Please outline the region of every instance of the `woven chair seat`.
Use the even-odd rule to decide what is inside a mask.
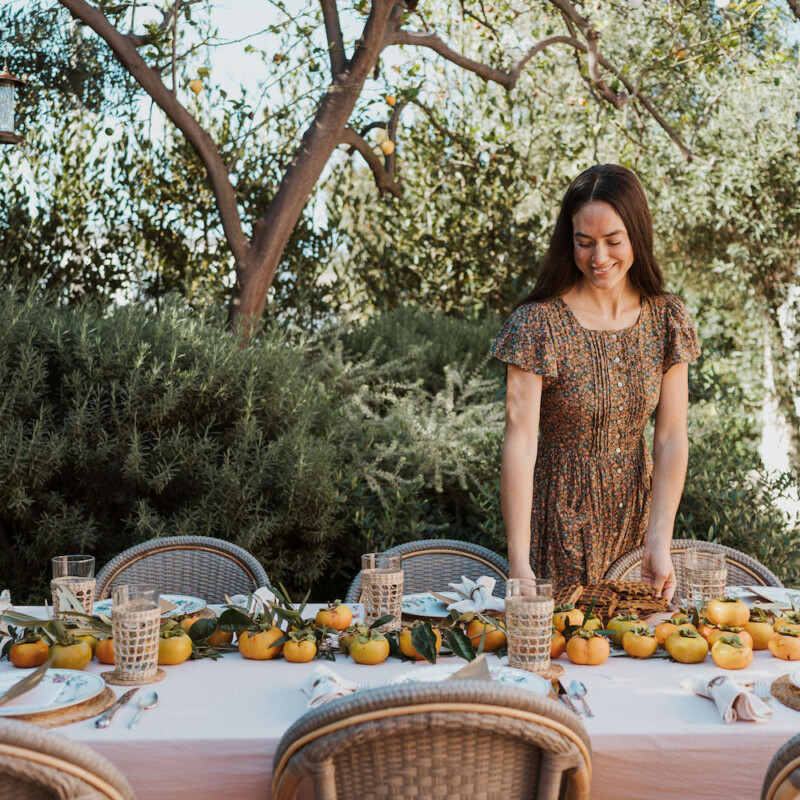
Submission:
[[[700,549],[726,555],[727,567],[727,584],[733,586],[760,585],[782,587],[783,585],[776,575],[755,559],[733,548],[711,542],[697,540],[677,539],[672,540],[670,550],[676,574],[677,586],[674,597],[678,600],[688,597],[684,564],[685,553],[690,549]],[[622,580],[641,580],[641,569],[644,547],[639,547],[620,557],[607,570],[603,578]]]
[[[160,592],[196,596],[210,603],[224,603],[226,594],[246,594],[268,584],[267,574],[259,562],[243,548],[223,540],[209,537],[165,537],[146,542],[124,551],[109,562],[97,575],[95,600],[108,598],[114,585],[141,583],[152,583],[158,586]]]
[[[273,800],[289,800],[303,777],[313,777],[317,798],[328,800],[401,800],[421,798],[428,800],[514,800],[518,798],[549,800],[588,798],[591,775],[591,749],[588,734],[576,716],[554,701],[517,688],[478,681],[456,681],[433,684],[401,685],[363,691],[306,714],[283,736],[274,759]]]
[[[463,575],[473,580],[486,574],[497,579],[494,595],[504,596],[509,567],[505,558],[482,546],[451,539],[431,539],[402,544],[389,549],[386,553],[399,554],[404,574],[403,593],[409,594],[427,591],[448,591],[450,582],[460,582]],[[360,572],[352,582],[346,596],[346,602],[358,602],[361,594],[361,578]]]
[[[771,761],[766,773],[761,796],[761,800],[797,800],[800,796],[800,733],[781,747]]]
[[[30,723],[0,718],[0,799],[5,800],[136,800],[133,790],[121,772],[106,759],[86,745],[74,742]]]

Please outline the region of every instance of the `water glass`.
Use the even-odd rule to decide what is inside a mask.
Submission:
[[[391,622],[379,627],[381,631],[400,626],[402,609],[403,575],[400,555],[387,553],[370,553],[362,555],[361,584],[361,598],[364,605],[364,618],[367,625],[387,614],[391,614],[395,619]]]
[[[71,609],[62,609],[59,594],[59,589],[65,589],[71,592],[81,603],[84,613],[91,614],[92,610],[96,583],[95,578],[95,556],[82,554],[53,557],[52,565],[51,593],[54,617],[68,616]]]
[[[112,589],[112,633],[114,641],[115,683],[137,684],[148,683],[155,679],[158,671],[158,648],[161,617],[158,588],[153,584],[118,585]]]
[[[524,578],[526,579],[508,579],[506,587],[505,615],[509,666],[533,672],[546,672],[550,666],[550,650],[552,633],[554,602],[551,582],[543,580]]]
[[[706,551],[699,549],[690,549],[685,553],[684,560],[688,605],[694,607],[701,608],[711,599],[725,596],[727,580],[727,569],[725,555],[714,551]]]

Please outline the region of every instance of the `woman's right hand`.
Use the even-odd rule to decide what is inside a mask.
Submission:
[[[524,562],[518,565],[515,564],[510,567],[509,578],[516,579],[529,579],[536,580],[537,577],[529,562]]]

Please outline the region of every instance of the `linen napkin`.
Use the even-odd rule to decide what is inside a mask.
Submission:
[[[357,688],[356,684],[338,675],[325,665],[318,665],[307,680],[303,683],[301,688],[310,698],[308,704],[308,708],[314,708],[339,697],[343,697],[355,692]]]
[[[755,696],[749,688],[726,676],[720,676],[710,682],[703,678],[686,679],[681,682],[681,686],[696,694],[712,700],[716,705],[723,722],[729,724],[737,720],[760,722],[767,722],[774,713],[765,701]]]
[[[461,614],[468,612],[482,613],[488,611],[505,611],[505,599],[492,596],[496,581],[494,577],[482,576],[473,581],[462,575],[462,582],[449,584],[459,595],[460,599],[449,604],[447,608]]]

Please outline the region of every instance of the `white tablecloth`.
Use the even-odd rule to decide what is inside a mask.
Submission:
[[[135,711],[132,704],[120,711],[110,727],[99,731],[90,720],[55,729],[61,734],[90,745],[119,767],[131,782],[140,800],[234,798],[238,800],[261,800],[269,794],[273,756],[283,732],[307,710],[307,696],[298,688],[318,663],[292,664],[282,659],[264,662],[247,661],[235,652],[218,661],[204,660],[167,668],[167,679],[152,686],[159,694],[159,707],[144,713],[138,727],[131,731],[125,725]],[[769,761],[783,743],[800,731],[800,714],[773,700],[774,718],[767,724],[743,723],[723,725],[713,704],[680,688],[682,678],[698,676],[710,679],[721,672],[709,658],[701,665],[683,665],[664,660],[639,661],[615,657],[599,667],[577,667],[561,656],[566,673],[564,682],[577,677],[588,686],[587,699],[597,717],[583,720],[593,743],[593,800],[691,799],[708,800],[758,798]],[[340,655],[335,663],[324,662],[345,677],[362,684],[381,685],[397,673],[418,667],[391,659],[378,666],[361,666]],[[767,652],[756,653],[752,667],[731,676],[771,680],[796,668],[793,663],[778,661]],[[89,671],[101,672],[111,668],[92,662]],[[4,660],[0,671],[14,669]]]

